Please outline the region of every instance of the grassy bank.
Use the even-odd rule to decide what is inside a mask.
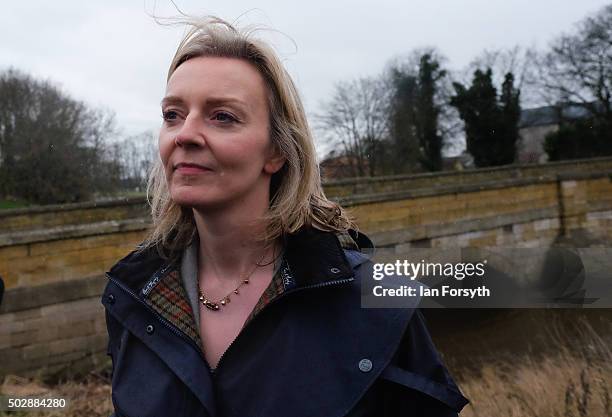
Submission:
[[[557,349],[550,349],[544,354],[536,352],[506,357],[505,359],[481,364],[478,371],[459,376],[460,387],[472,403],[463,410],[462,417],[483,417],[493,416],[516,417],[597,417],[612,416],[612,353],[609,341],[596,332],[586,320],[576,320],[572,332],[555,328],[548,332],[549,342]]]
[[[517,364],[505,363],[485,366],[481,371],[480,376],[467,379],[460,384],[464,393],[472,402],[461,415],[465,417],[503,416],[510,417],[603,417],[612,415],[611,395],[612,391],[612,368],[610,361],[592,360],[565,354],[561,354],[557,357],[531,363],[527,362]]]
[[[0,199],[0,210],[6,209],[10,209],[28,207],[29,205],[28,203],[24,201],[10,200],[4,200]]]
[[[45,384],[39,380],[10,376],[6,377],[0,391],[2,395],[23,397],[28,396],[35,398],[65,398],[69,406],[64,409],[60,408],[43,412],[34,411],[4,412],[0,411],[0,416],[23,417],[29,416],[52,417],[107,417],[112,414],[111,391],[108,378],[93,373],[78,381],[65,381],[54,385]]]

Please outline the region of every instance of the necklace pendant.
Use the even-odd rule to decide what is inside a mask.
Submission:
[[[218,304],[205,299],[202,303],[203,303],[203,305],[209,309],[214,311],[218,311],[220,307],[219,306]]]

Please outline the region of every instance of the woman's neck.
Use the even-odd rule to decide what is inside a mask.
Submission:
[[[228,209],[213,212],[209,211],[204,212],[194,209],[194,216],[199,239],[198,258],[198,268],[200,276],[207,276],[219,281],[227,280],[235,282],[237,277],[247,274],[253,270],[257,263],[266,264],[270,262],[280,249],[276,243],[267,245],[263,242],[255,240],[254,237],[264,231],[264,225],[259,220],[264,213],[267,207],[258,210],[246,210],[235,211]]]

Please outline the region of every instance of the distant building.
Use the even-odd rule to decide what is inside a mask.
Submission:
[[[461,171],[467,169],[474,168],[474,161],[472,156],[465,150],[462,153],[456,156],[451,156],[443,157],[442,160],[443,165],[442,170],[445,171]]]
[[[353,156],[339,155],[332,151],[320,164],[320,169],[322,180],[331,180],[344,178],[357,177],[356,168],[358,164],[357,158]],[[366,171],[368,170],[367,159],[365,162],[366,166],[364,167]]]
[[[517,162],[522,163],[542,163],[547,161],[548,157],[544,149],[544,144],[545,138],[549,133],[556,132],[559,128],[561,120],[568,121],[584,119],[591,115],[590,111],[582,104],[572,103],[562,107],[556,106],[547,106],[530,109],[526,109],[521,112],[521,117],[519,123],[519,131],[520,139],[517,148]]]

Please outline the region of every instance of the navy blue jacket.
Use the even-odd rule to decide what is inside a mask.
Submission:
[[[213,374],[200,348],[178,328],[157,314],[143,300],[143,290],[158,282],[169,265],[152,250],[131,254],[117,263],[108,274],[109,281],[102,296],[109,336],[108,352],[113,361],[112,398],[116,417],[182,416],[197,417],[358,417],[413,416],[446,417],[455,416],[467,403],[441,361],[426,329],[422,315],[417,309],[397,309],[361,308],[360,282],[373,263],[359,251],[343,249],[334,233],[304,229],[286,240],[285,254],[294,282],[293,287],[264,307],[243,329],[225,353]],[[353,233],[360,247],[372,245],[366,235]]]

